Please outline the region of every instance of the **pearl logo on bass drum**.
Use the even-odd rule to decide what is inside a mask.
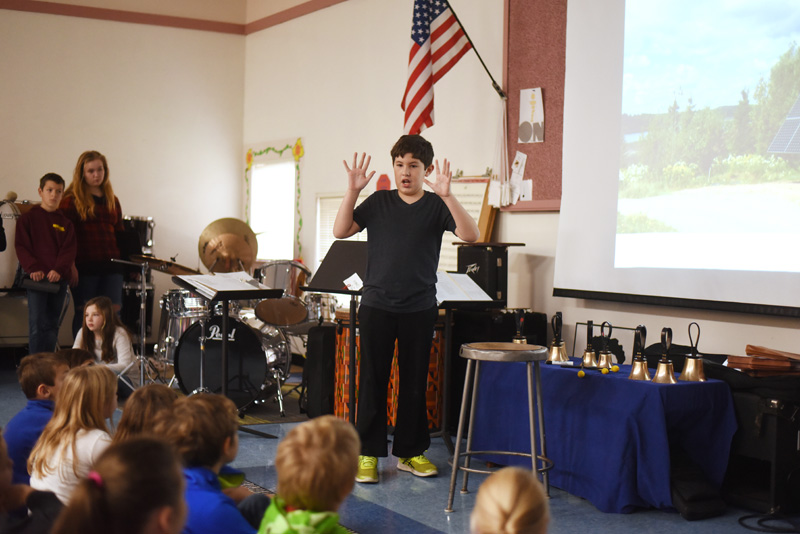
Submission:
[[[212,324],[209,328],[209,334],[208,339],[213,340],[222,341],[222,337],[221,326],[216,324]],[[233,328],[228,335],[228,341],[233,342],[235,341],[236,328]]]

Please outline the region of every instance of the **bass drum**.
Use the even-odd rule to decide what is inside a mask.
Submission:
[[[264,394],[268,387],[278,387],[274,372],[283,373],[291,364],[291,357],[285,337],[278,329],[257,330],[234,318],[228,318],[227,370],[228,378],[227,395],[239,409],[243,409]],[[174,370],[181,390],[188,395],[201,387],[200,374],[201,368],[200,339],[202,332],[202,321],[192,324],[182,335],[174,355]],[[222,337],[222,317],[217,316],[205,322],[205,345],[203,386],[212,393],[221,393]]]

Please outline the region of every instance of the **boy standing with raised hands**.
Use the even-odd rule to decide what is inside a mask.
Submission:
[[[465,242],[475,242],[479,236],[478,226],[449,189],[452,176],[449,162],[445,159],[441,168],[438,161],[433,165],[433,146],[419,135],[403,135],[391,150],[396,190],[377,191],[355,208],[357,198],[376,172],[369,172],[370,156],[355,154],[351,166],[344,162],[348,177],[348,188],[334,222],[334,236],[340,240],[368,228],[368,259],[358,317],[361,349],[359,391],[356,427],[363,444],[356,481],[364,483],[378,483],[377,457],[388,456],[387,437],[386,399],[395,345],[397,341],[400,387],[392,454],[398,457],[397,468],[422,477],[435,476],[439,470],[423,455],[430,443],[426,405],[426,389],[430,352],[438,310],[436,298],[436,275],[443,232],[448,229]],[[433,194],[423,190],[423,183],[432,188]],[[435,171],[434,182],[426,179]]]

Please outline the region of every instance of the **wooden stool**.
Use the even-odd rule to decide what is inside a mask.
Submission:
[[[446,511],[451,513],[458,470],[464,471],[464,478],[461,493],[467,493],[468,476],[470,472],[491,474],[491,470],[470,468],[470,459],[471,455],[492,454],[530,457],[532,461],[532,469],[542,475],[545,492],[549,497],[549,479],[548,472],[553,466],[553,462],[546,455],[546,444],[542,402],[540,362],[547,360],[548,350],[543,346],[506,342],[465,343],[460,349],[460,356],[468,360],[467,365],[456,441],[452,464],[453,466]],[[473,429],[481,361],[504,362],[526,362],[528,381],[528,401],[531,453],[504,451],[472,451]],[[468,399],[470,402],[470,414],[468,426],[466,450],[460,453]],[[539,454],[535,454],[536,446],[535,436],[534,403],[538,420]],[[534,401],[532,366],[535,371],[536,397]],[[465,457],[464,466],[458,465],[461,457]],[[472,393],[470,398],[470,383],[473,379]],[[542,465],[537,467],[537,460]]]

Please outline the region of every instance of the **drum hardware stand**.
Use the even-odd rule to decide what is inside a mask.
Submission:
[[[138,359],[140,370],[140,377],[139,386],[145,385],[145,368],[149,365],[158,375],[158,369],[146,358],[146,315],[147,293],[147,287],[146,283],[149,266],[148,262],[137,263],[119,259],[112,259],[113,262],[136,266],[141,268],[141,273],[139,293],[140,297],[140,310],[139,319],[140,323],[139,340],[139,353],[136,359],[127,366],[119,373],[118,377],[126,383],[132,389],[137,389],[124,374],[135,365]]]
[[[206,323],[208,319],[207,317],[201,317],[199,321],[201,328],[201,333],[198,339],[200,344],[200,360],[199,365],[200,369],[199,382],[199,387],[192,391],[190,395],[194,395],[200,393],[210,393],[209,389],[205,387],[204,383],[205,371],[205,343],[207,339],[206,334]]]

